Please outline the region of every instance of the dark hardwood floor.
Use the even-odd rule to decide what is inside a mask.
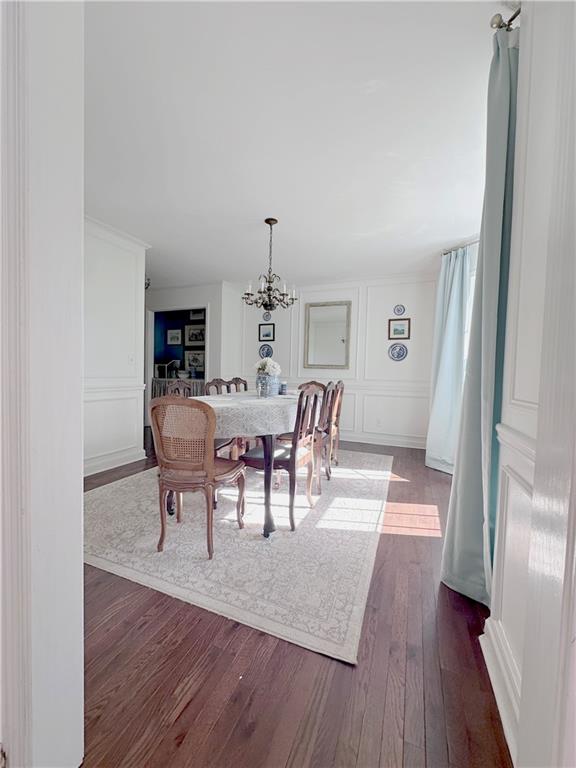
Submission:
[[[314,653],[92,567],[86,567],[86,755],[83,768],[126,766],[141,768],[284,768],[398,768],[494,768],[511,765],[496,705],[478,641],[488,611],[438,583],[442,538],[432,535],[399,535],[403,525],[414,525],[431,534],[437,507],[443,530],[450,485],[448,476],[424,467],[422,450],[346,445],[349,449],[375,450],[395,455],[388,500],[395,522],[381,537],[367,605],[356,668]],[[152,450],[147,460],[86,478],[87,490],[155,465]]]

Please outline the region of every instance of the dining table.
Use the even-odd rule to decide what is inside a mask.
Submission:
[[[276,529],[271,506],[271,492],[274,467],[274,444],[277,435],[293,431],[297,412],[298,394],[290,394],[262,397],[249,392],[237,392],[190,398],[209,404],[215,412],[216,419],[215,438],[233,438],[243,436],[256,436],[262,441],[264,458],[264,515],[263,536],[267,538]]]

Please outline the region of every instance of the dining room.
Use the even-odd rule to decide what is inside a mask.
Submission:
[[[398,114],[395,128],[385,121],[380,76],[392,53],[375,42],[367,59],[339,55],[345,40],[366,41],[386,17],[392,29],[402,27],[411,12],[381,4],[356,10],[349,5],[213,8],[189,3],[166,12],[159,4],[90,7],[87,42],[89,201],[85,256],[85,373],[86,765],[344,766],[474,764],[477,743],[496,765],[510,765],[505,736],[479,651],[478,633],[487,615],[485,607],[439,584],[453,462],[465,356],[477,258],[483,181],[481,163],[472,164],[465,195],[455,193],[462,168],[446,161],[457,139],[464,155],[482,157],[474,114],[483,110],[484,89],[464,89],[470,104],[470,126],[436,142],[433,195],[443,194],[447,204],[406,236],[404,226],[378,223],[384,209],[389,223],[405,208],[395,186],[411,182],[396,162],[408,145],[413,116]],[[246,137],[256,126],[250,118],[225,145],[202,124],[202,108],[170,104],[172,126],[187,118],[207,152],[219,152],[217,165],[196,157],[196,184],[175,172],[170,193],[197,209],[193,229],[184,217],[168,232],[139,195],[145,187],[136,153],[125,153],[120,184],[111,191],[105,165],[125,147],[134,107],[115,91],[124,42],[135,20],[155,27],[155,40],[139,56],[141,99],[155,101],[158,53],[165,51],[164,70],[173,78],[178,36],[196,22],[218,34],[222,66],[243,41],[236,72],[195,91],[225,123],[237,100],[234,78],[242,81],[242,114],[260,114],[260,95],[293,91],[300,111],[313,115],[306,134],[288,139],[307,161],[308,196],[297,201],[289,192],[297,182],[292,154],[270,151],[266,135],[287,135],[287,101],[278,98],[259,129],[260,145]],[[339,153],[349,190],[328,195],[333,153],[364,129],[332,100],[320,107],[309,84],[326,90],[325,73],[311,42],[320,38],[332,66],[332,89],[355,77],[363,86],[348,93],[348,106],[370,118],[363,148]],[[210,197],[198,198],[198,190],[219,190],[240,157],[252,174],[242,197],[223,195],[215,221]],[[487,77],[490,45],[480,26],[465,44],[477,47],[467,74],[438,61],[444,77]],[[466,741],[454,733],[450,713],[462,706],[462,686],[481,692],[482,717],[465,720]],[[276,41],[268,51],[276,82],[244,49],[246,38]],[[355,175],[377,157],[397,181],[381,189],[376,174]],[[161,143],[153,121],[140,129],[149,145]],[[434,130],[425,102],[409,106]],[[210,33],[185,55],[199,61]],[[324,120],[337,114],[332,138],[325,138]],[[451,372],[452,391],[444,389],[438,367]],[[298,40],[302,59],[295,69],[291,51]],[[300,34],[303,18],[312,34],[305,46]],[[385,155],[380,154],[383,128],[390,134]],[[486,18],[483,7],[458,11]],[[120,217],[121,200],[131,199],[130,211]],[[98,52],[105,39],[109,54],[104,62]],[[361,214],[352,200],[357,195],[366,203]],[[437,325],[449,310],[452,326]],[[435,47],[428,34],[421,45]]]
[[[2,3],[0,10],[1,379],[0,396],[0,766],[82,768],[312,768],[525,767],[568,768],[575,764],[574,718],[576,359],[574,227],[575,3],[461,2],[100,2]]]

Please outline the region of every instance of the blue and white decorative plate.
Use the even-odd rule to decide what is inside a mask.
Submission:
[[[389,357],[394,361],[401,361],[405,359],[408,353],[408,349],[405,344],[399,343],[395,343],[389,346],[388,353]]]
[[[404,314],[406,310],[405,306],[402,304],[398,304],[393,307],[393,312],[396,316],[400,316]]]
[[[259,354],[261,358],[265,358],[272,357],[273,355],[273,348],[268,344],[262,344],[259,349]]]
[[[265,322],[269,322],[271,320],[272,316],[270,312],[269,311],[265,311],[267,312],[264,312],[262,317]]]

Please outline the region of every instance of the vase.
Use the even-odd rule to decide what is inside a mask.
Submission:
[[[256,391],[258,396],[265,397],[275,396],[279,394],[280,382],[279,376],[259,373],[256,377]]]

